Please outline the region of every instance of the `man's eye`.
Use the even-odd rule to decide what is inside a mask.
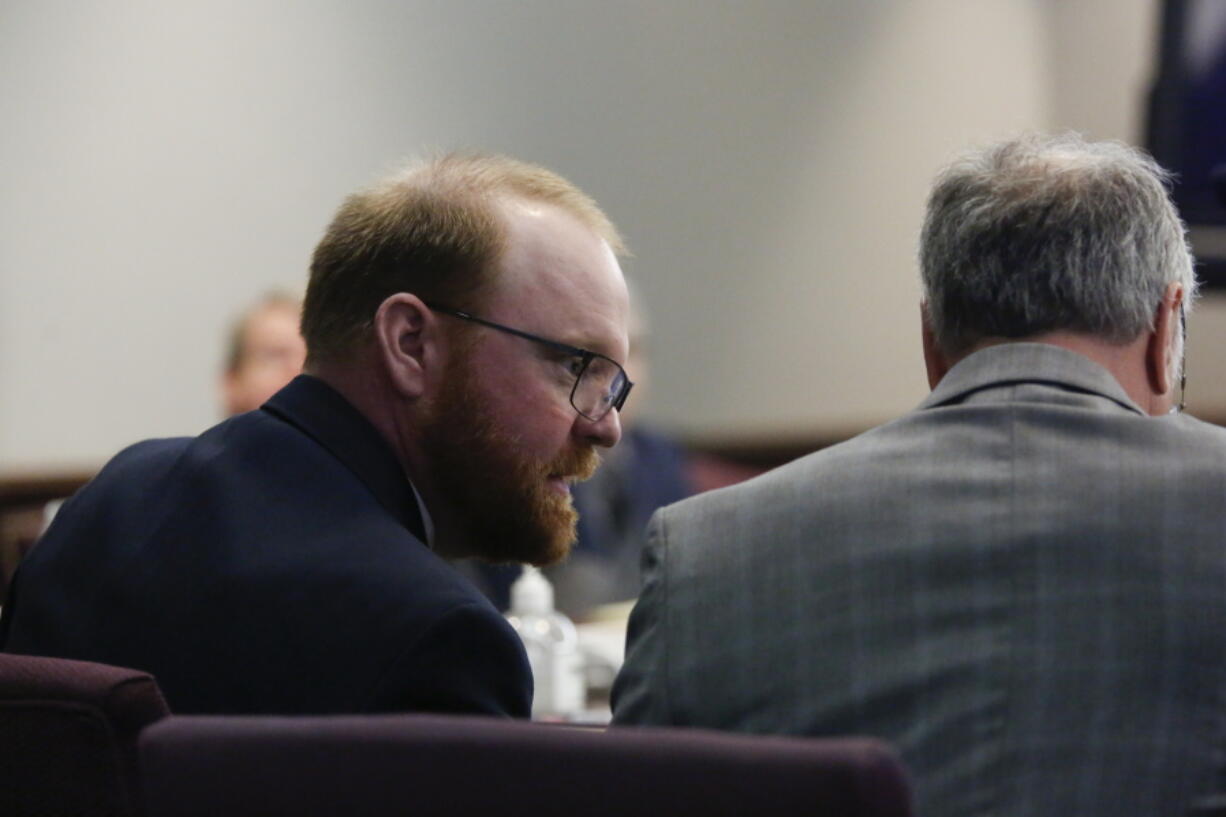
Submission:
[[[585,364],[584,358],[580,356],[574,356],[564,359],[563,364],[571,376],[577,377],[581,374],[584,368]]]

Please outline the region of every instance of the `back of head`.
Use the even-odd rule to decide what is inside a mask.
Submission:
[[[409,291],[426,301],[473,309],[489,283],[504,246],[506,233],[499,207],[500,200],[519,198],[561,207],[606,240],[616,253],[623,249],[617,230],[595,203],[567,180],[543,168],[501,156],[452,154],[416,163],[347,198],[315,250],[303,312],[302,333],[308,346],[308,362],[342,358],[361,346],[369,337],[375,312],[388,295]]]
[[[1152,327],[1155,312],[1168,283],[1183,283],[1186,304],[1193,299],[1195,284],[1184,228],[1167,194],[1168,175],[1145,153],[1117,142],[1088,143],[1074,133],[1053,137],[1031,135],[972,151],[955,161],[939,176],[929,198],[920,251],[927,321],[942,352],[959,357],[986,339],[1021,339],[1055,331],[1083,333],[1117,345],[1130,342]]]

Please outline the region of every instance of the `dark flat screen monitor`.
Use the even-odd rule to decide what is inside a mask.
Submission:
[[[1158,70],[1148,107],[1147,146],[1159,162],[1177,175],[1172,195],[1184,219],[1189,224],[1193,247],[1198,259],[1198,273],[1206,285],[1226,289],[1226,3],[1222,0],[1165,0],[1162,14]]]

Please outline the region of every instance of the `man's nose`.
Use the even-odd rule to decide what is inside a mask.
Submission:
[[[591,444],[609,448],[614,447],[621,438],[621,430],[619,414],[616,409],[611,409],[604,417],[597,421],[592,421],[578,414],[575,430],[583,439]]]

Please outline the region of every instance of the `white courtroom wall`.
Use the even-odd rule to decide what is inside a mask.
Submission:
[[[541,162],[572,178],[600,201],[627,235],[636,255],[627,263],[654,315],[654,376],[646,416],[686,434],[707,437],[825,436],[866,427],[910,409],[925,393],[918,343],[915,246],[927,184],[940,164],[961,146],[1029,128],[1080,127],[1095,136],[1137,139],[1157,20],[1156,0],[451,0],[13,0],[0,7],[0,161],[0,469],[98,464],[121,446],[144,437],[196,433],[218,418],[215,384],[225,326],[236,310],[271,286],[303,286],[310,250],[342,196],[424,146],[486,148]],[[1214,364],[1197,360],[1198,336],[1192,338],[1193,397]]]

